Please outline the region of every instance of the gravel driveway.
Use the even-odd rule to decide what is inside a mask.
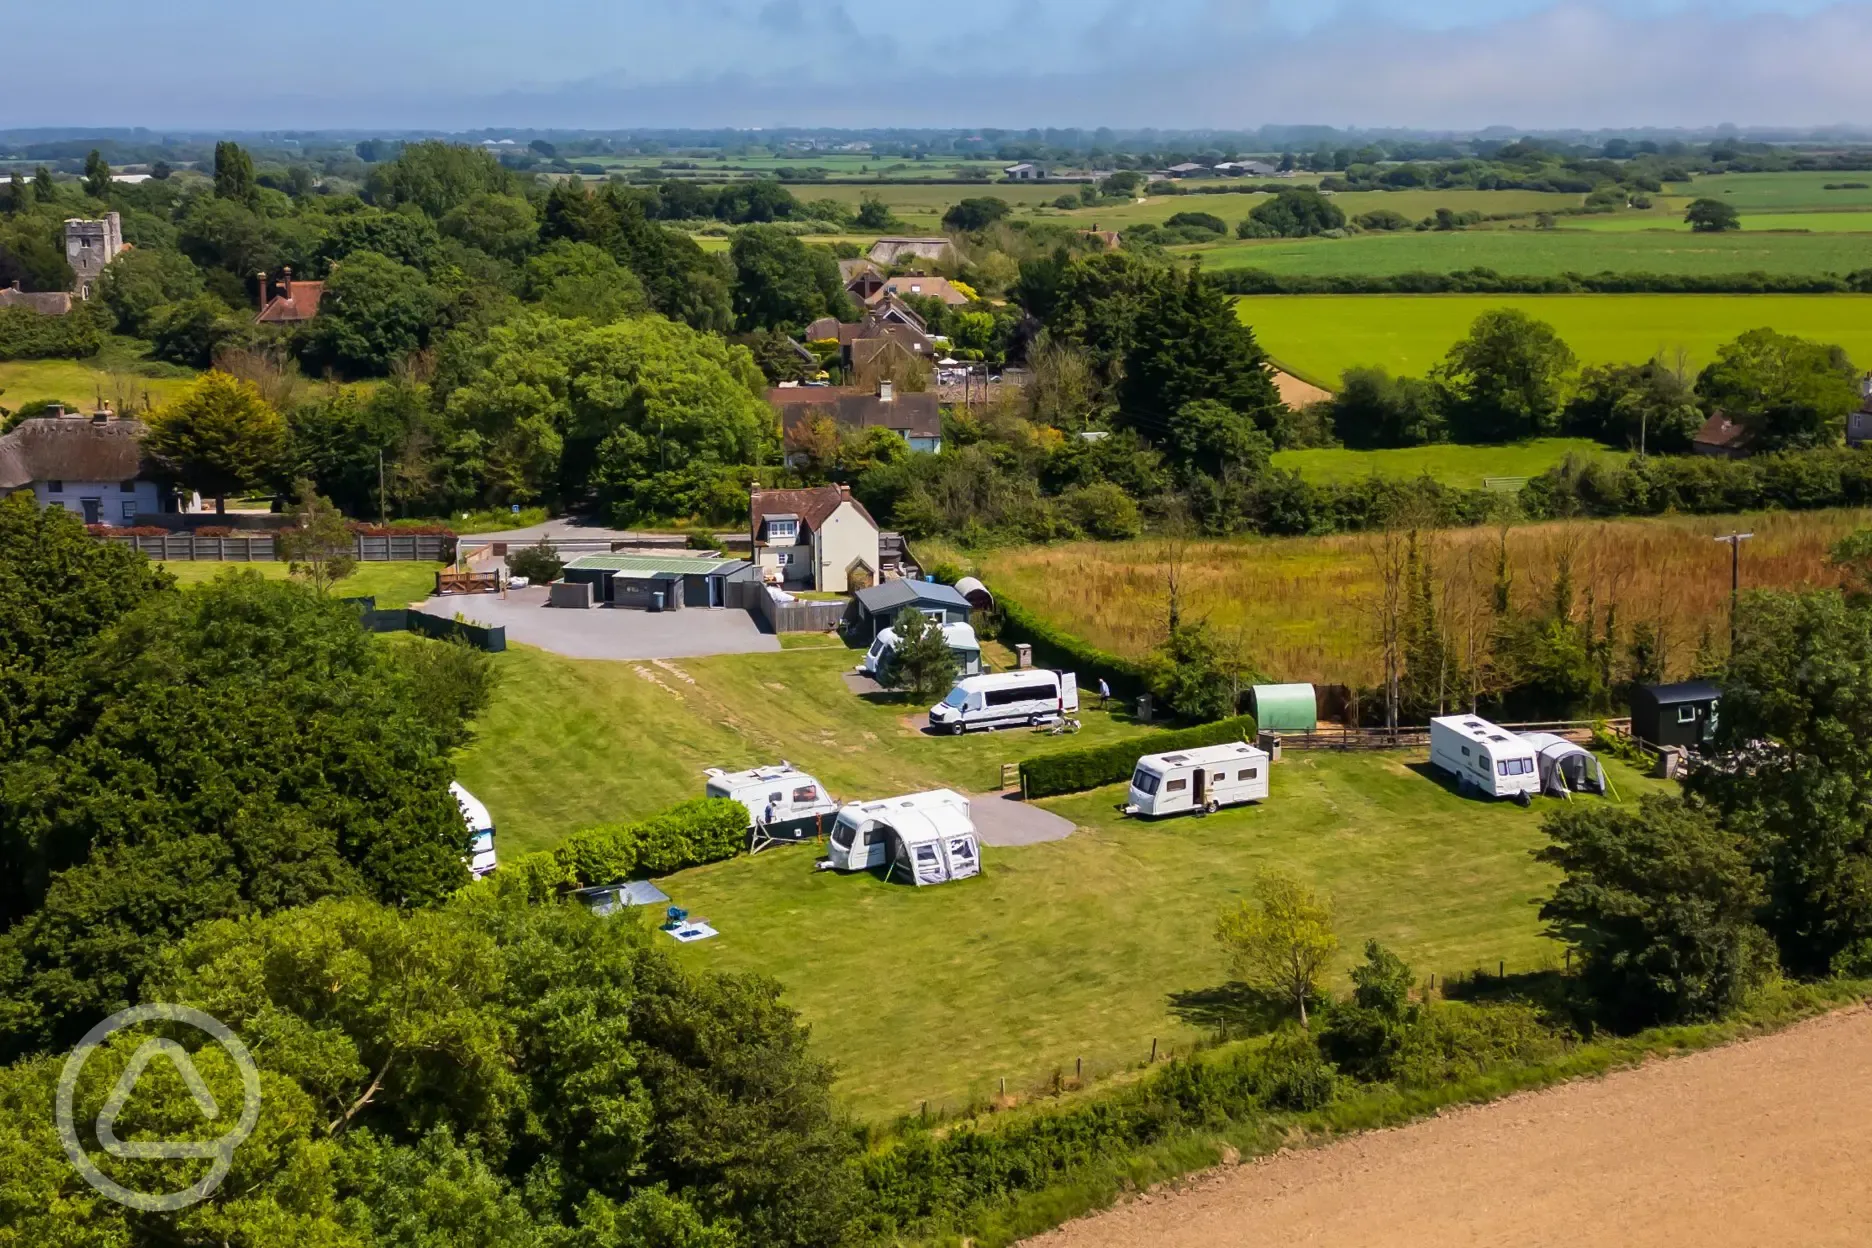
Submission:
[[[606,608],[572,609],[546,607],[545,587],[510,590],[504,597],[488,594],[431,598],[419,608],[427,614],[450,619],[458,613],[477,624],[505,627],[508,642],[527,644],[571,658],[627,660],[700,657],[723,654],[779,651],[778,637],[760,632],[749,613],[743,610],[693,608],[656,613]]]

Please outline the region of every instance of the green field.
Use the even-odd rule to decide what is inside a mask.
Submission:
[[[1181,250],[1201,257],[1210,272],[1253,267],[1275,273],[1327,276],[1378,276],[1420,271],[1443,273],[1482,266],[1509,275],[1551,275],[1611,271],[1668,274],[1729,274],[1756,271],[1791,275],[1843,274],[1872,264],[1872,248],[1849,234],[1754,233],[1746,230],[1709,235],[1655,231],[1492,229],[1440,232],[1367,233],[1344,239],[1240,241]]]
[[[1824,233],[1872,233],[1872,209],[1847,209],[1832,211],[1777,212],[1748,212],[1743,215],[1740,233],[1745,234],[1773,231]],[[1693,232],[1683,219],[1683,212],[1655,212],[1603,214],[1565,218],[1563,225],[1566,230],[1581,229],[1598,232],[1664,231],[1687,235]],[[1867,262],[1872,265],[1872,238],[1866,241]]]
[[[374,597],[383,608],[399,606],[428,597],[434,590],[437,564],[419,562],[367,561],[359,563],[354,574],[337,583],[333,591],[337,595],[347,597]],[[251,569],[268,578],[285,578],[288,574],[288,564],[280,562],[237,563],[202,561],[173,561],[158,564],[172,574],[181,586],[204,583],[231,569]]]
[[[1564,461],[1569,455],[1610,456],[1615,454],[1589,438],[1546,438],[1508,445],[1466,445],[1452,444],[1365,451],[1337,448],[1279,451],[1271,458],[1275,466],[1299,472],[1304,479],[1318,483],[1338,483],[1360,480],[1373,475],[1389,478],[1413,478],[1426,474],[1457,488],[1482,488],[1488,478],[1533,477]]]
[[[812,849],[784,849],[679,873],[661,882],[677,903],[717,925],[721,937],[680,951],[691,965],[774,974],[813,1029],[816,1047],[840,1066],[839,1097],[865,1117],[965,1105],[999,1090],[1033,1090],[1083,1056],[1089,1078],[1143,1062],[1153,1039],[1180,1047],[1214,1027],[1215,994],[1229,977],[1208,933],[1216,911],[1248,888],[1261,865],[1286,863],[1332,892],[1348,962],[1368,935],[1391,942],[1427,972],[1553,960],[1532,905],[1552,876],[1530,858],[1542,811],[1461,799],[1421,773],[1416,755],[1292,755],[1275,769],[1271,801],[1207,818],[1144,823],[1116,817],[1117,788],[1046,802],[1083,829],[1067,840],[1019,849],[987,849],[983,877],[930,890],[815,872]],[[517,646],[496,659],[503,681],[457,774],[495,813],[503,857],[547,845],[594,821],[624,819],[700,793],[704,765],[735,767],[787,758],[818,776],[840,797],[872,797],[943,784],[979,793],[992,787],[1001,761],[1148,731],[1093,710],[1076,739],[1017,730],[958,739],[924,737],[906,722],[910,708],[862,702],[841,683],[854,652],[812,649],[661,663],[584,663]],[[1616,782],[1628,800],[1650,783],[1615,768]]]
[[[1668,189],[1673,196],[1721,198],[1744,213],[1756,211],[1775,212],[1825,210],[1844,208],[1872,208],[1872,171],[1856,172],[1804,172],[1729,174],[1701,177],[1688,184],[1671,184]],[[1826,190],[1828,183],[1866,183],[1862,188]]]
[[[30,401],[61,400],[88,409],[100,396],[120,412],[140,412],[148,404],[159,405],[188,383],[186,378],[151,378],[129,371],[100,368],[90,361],[58,360],[0,361],[0,407],[15,409]]]
[[[1398,373],[1420,375],[1439,360],[1482,311],[1513,306],[1552,324],[1583,362],[1641,361],[1661,352],[1687,351],[1693,367],[1709,361],[1718,346],[1750,328],[1770,326],[1783,332],[1842,345],[1853,359],[1872,367],[1872,296],[1553,295],[1549,296],[1435,295],[1427,296],[1265,296],[1240,299],[1237,310],[1281,367],[1331,389],[1347,367],[1377,365]]]

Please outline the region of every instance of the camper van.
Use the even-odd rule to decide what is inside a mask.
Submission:
[[[734,799],[748,809],[750,846],[754,851],[776,842],[810,842],[830,828],[839,811],[839,805],[816,779],[782,760],[779,764],[730,773],[718,768],[706,769],[705,797]]]
[[[959,672],[965,677],[981,673],[981,655],[979,643],[971,625],[959,622],[942,625],[942,636],[955,658]],[[893,629],[885,628],[879,634],[855,670],[881,682],[886,680],[894,663],[898,638]]]
[[[848,805],[841,810],[831,835],[829,856],[819,866],[844,872],[866,870],[881,866],[888,868],[887,878],[901,878],[920,887],[974,876],[980,871],[980,851],[967,799],[954,791],[943,789]]]
[[[1488,796],[1512,798],[1525,807],[1541,789],[1541,779],[1535,747],[1519,736],[1478,717],[1458,715],[1430,719],[1431,764],[1454,776],[1464,791],[1475,789]]]
[[[1264,800],[1269,794],[1269,755],[1258,748],[1239,742],[1144,756],[1139,759],[1132,778],[1124,814],[1158,816],[1200,811],[1211,814],[1222,806]]]
[[[946,697],[929,712],[931,729],[959,734],[974,728],[989,728],[1020,724],[1035,725],[1055,722],[1078,711],[1078,694],[1075,674],[1036,669],[1027,669],[1011,672],[968,677],[958,681]]]
[[[493,823],[486,806],[458,783],[451,782],[449,789],[457,804],[470,837],[470,851],[465,860],[474,878],[484,877],[495,870],[497,863],[493,841],[494,835]]]

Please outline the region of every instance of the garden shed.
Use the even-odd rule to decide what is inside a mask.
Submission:
[[[757,571],[749,561],[718,556],[678,556],[623,554],[595,554],[579,557],[566,565],[562,574],[566,583],[591,583],[593,604],[621,608],[651,609],[657,605],[656,595],[661,595],[661,609],[674,610],[689,607],[727,607],[729,582],[757,580]]]
[[[1701,746],[1714,730],[1720,691],[1713,683],[1699,680],[1669,684],[1636,686],[1632,691],[1630,706],[1632,736],[1651,745],[1695,748]]]
[[[1309,683],[1254,685],[1250,694],[1251,710],[1259,730],[1277,732],[1313,732],[1318,722],[1317,698],[1314,686]]]

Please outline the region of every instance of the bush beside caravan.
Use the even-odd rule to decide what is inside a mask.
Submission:
[[[943,789],[848,805],[841,810],[831,833],[828,856],[820,867],[842,871],[859,871],[887,867],[887,876],[922,886],[970,877],[980,872],[980,850],[967,798],[951,790]]]
[[[1056,723],[1078,712],[1079,700],[1075,674],[1034,668],[970,677],[958,681],[946,697],[928,712],[931,729],[959,734],[977,728]]]
[[[949,623],[941,626],[943,638],[955,658],[958,672],[963,676],[979,675],[982,669],[980,644],[971,625],[964,623]],[[887,681],[895,661],[898,638],[894,630],[888,628],[880,632],[856,668],[858,672],[883,682]]]
[[[1222,806],[1261,801],[1269,795],[1269,755],[1257,747],[1238,742],[1143,756],[1137,760],[1123,813],[1153,817],[1199,811],[1210,814]]]
[[[1524,806],[1541,791],[1542,783],[1536,748],[1515,733],[1475,716],[1434,717],[1430,722],[1431,764],[1453,776],[1464,791],[1472,789],[1489,796],[1511,798]]]

